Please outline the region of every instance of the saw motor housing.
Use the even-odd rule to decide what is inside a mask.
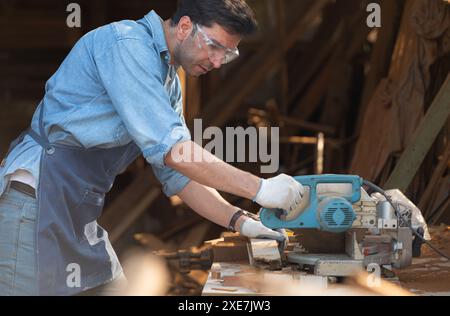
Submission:
[[[363,179],[355,175],[328,175],[299,176],[294,178],[304,186],[305,192],[303,200],[298,209],[286,214],[284,210],[270,209],[261,209],[260,217],[263,224],[272,229],[289,229],[293,230],[312,229],[333,233],[345,233],[345,253],[340,256],[324,254],[293,253],[288,256],[291,262],[302,264],[314,264],[319,274],[340,276],[349,275],[354,267],[364,268],[373,263],[381,265],[391,265],[397,268],[408,266],[412,261],[412,234],[408,227],[400,227],[400,222],[392,206],[387,201],[379,201],[369,196],[363,187]],[[326,270],[332,265],[332,269]]]
[[[359,176],[347,175],[321,175],[317,176],[302,176],[294,178],[305,187],[304,202],[299,208],[287,216],[282,210],[262,209],[260,216],[262,223],[266,226],[273,229],[279,229],[286,228],[290,229],[307,228],[315,228],[325,231],[338,233],[347,231],[352,228],[357,217],[356,210],[352,205],[361,200],[361,194],[362,180]],[[328,192],[323,195],[318,194],[318,187],[322,184],[327,184],[332,185],[341,184],[346,184],[351,190],[343,194]]]

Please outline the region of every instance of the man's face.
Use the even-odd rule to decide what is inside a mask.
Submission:
[[[222,61],[211,56],[211,47],[209,47],[205,41],[205,36],[221,46],[232,49],[237,48],[242,38],[238,35],[233,35],[227,32],[224,28],[217,24],[214,24],[210,27],[200,27],[203,34],[191,23],[189,18],[181,18],[179,25],[179,33],[184,31],[183,35],[179,35],[178,40],[178,44],[174,52],[174,56],[176,63],[183,67],[183,68],[189,75],[198,76],[205,74],[214,69],[219,69],[222,65]]]

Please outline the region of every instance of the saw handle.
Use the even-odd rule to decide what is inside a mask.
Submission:
[[[293,178],[304,186],[308,186],[310,189],[310,203],[313,199],[317,199],[317,186],[320,184],[352,184],[352,191],[351,195],[347,196],[341,196],[350,202],[354,203],[360,200],[361,196],[361,188],[363,181],[361,177],[353,175],[341,175],[328,174],[324,175],[300,176]]]

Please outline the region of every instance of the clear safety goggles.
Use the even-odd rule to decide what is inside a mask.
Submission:
[[[198,45],[201,50],[203,47],[201,42],[200,35],[206,46],[210,60],[214,62],[220,62],[223,66],[223,64],[227,64],[233,61],[239,57],[239,52],[238,48],[231,49],[224,46],[219,43],[213,39],[210,38],[198,24],[194,24],[194,30],[197,34],[198,38]]]

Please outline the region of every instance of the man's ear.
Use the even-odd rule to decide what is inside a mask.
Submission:
[[[176,35],[178,40],[180,41],[184,41],[189,35],[191,35],[193,28],[193,24],[191,20],[188,16],[183,16],[180,20],[177,26],[177,31]]]

